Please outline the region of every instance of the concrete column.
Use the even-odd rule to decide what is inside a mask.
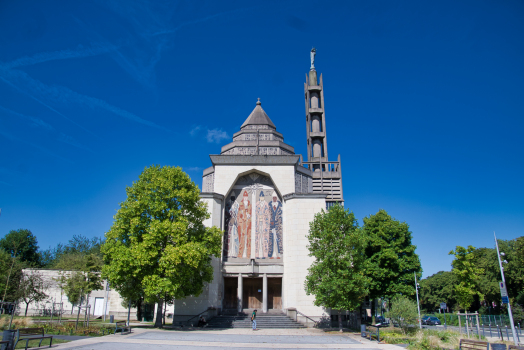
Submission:
[[[268,309],[267,290],[267,286],[268,282],[267,278],[267,274],[264,274],[263,277],[263,313],[267,313]]]
[[[243,286],[243,278],[241,274],[239,274],[238,277],[238,290],[237,288],[238,294],[237,296],[238,300],[238,312],[242,312],[243,308],[242,306]]]
[[[321,130],[321,121],[320,116],[316,115],[314,115],[310,118],[312,118],[312,132],[320,132]]]
[[[310,100],[311,98],[311,108],[319,108],[319,99],[318,92],[312,92],[311,95]]]
[[[320,139],[315,138],[313,141],[313,158],[314,156],[316,158],[321,157],[321,148],[322,143]]]

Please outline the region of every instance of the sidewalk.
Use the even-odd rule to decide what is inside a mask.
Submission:
[[[317,329],[263,329],[256,331],[248,329],[200,330],[171,330],[143,329],[137,328],[130,334],[123,335],[119,334],[79,340],[57,345],[56,349],[95,350],[123,349],[129,350],[172,349],[183,349],[194,350],[204,348],[208,350],[215,350],[272,349],[325,349],[400,350],[397,345],[382,344],[362,338],[360,334],[350,333],[327,333]]]

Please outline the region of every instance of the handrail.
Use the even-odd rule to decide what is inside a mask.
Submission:
[[[304,317],[305,317],[310,320],[314,322],[315,324],[319,322],[314,320],[313,319],[297,310],[295,310],[297,314],[299,314]]]
[[[184,322],[188,322],[197,317],[208,311],[209,311],[210,308],[207,308],[207,309],[200,313],[194,316],[193,316],[189,319]]]

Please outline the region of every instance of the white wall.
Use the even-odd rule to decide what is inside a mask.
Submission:
[[[239,174],[248,172],[252,170],[258,170],[264,173],[269,174],[271,178],[281,195],[283,195],[295,192],[295,169],[294,165],[284,166],[241,165],[237,166],[229,165],[215,165],[215,178],[214,191],[225,196],[237,178]]]
[[[328,314],[320,307],[314,306],[314,295],[307,296],[305,291],[304,284],[308,272],[308,268],[315,259],[309,256],[308,243],[307,235],[309,230],[309,223],[314,219],[314,215],[324,209],[325,209],[325,198],[293,198],[285,201],[284,238],[284,266],[283,289],[283,309],[293,307],[310,317],[321,317]]]
[[[61,289],[57,281],[63,273],[66,275],[71,273],[71,271],[67,271],[47,269],[24,269],[22,273],[27,274],[37,273],[40,274],[49,287],[45,291],[48,297],[42,302],[37,303],[31,302],[28,308],[28,316],[39,315],[43,309],[51,311],[53,302],[58,303],[63,301],[63,314],[64,316],[78,313],[78,309],[71,304],[66,296]],[[114,289],[108,292],[107,307],[107,315],[114,315],[119,318],[127,318],[128,309],[122,306],[122,298]],[[105,298],[106,294],[105,290],[97,290],[90,293],[89,303],[91,306],[91,316],[94,312],[94,304],[95,298]],[[24,301],[17,305],[18,314],[23,315],[25,312],[26,305]],[[136,320],[136,309],[131,308],[131,318]],[[105,287],[107,281],[103,280],[103,286]],[[55,308],[59,309],[59,305],[55,305]]]

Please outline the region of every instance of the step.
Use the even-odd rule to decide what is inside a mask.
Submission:
[[[273,314],[269,315],[257,315],[257,328],[288,329],[305,328],[303,325],[295,321],[283,314]],[[250,328],[253,326],[249,315],[221,315],[213,318],[208,322],[208,328]]]

